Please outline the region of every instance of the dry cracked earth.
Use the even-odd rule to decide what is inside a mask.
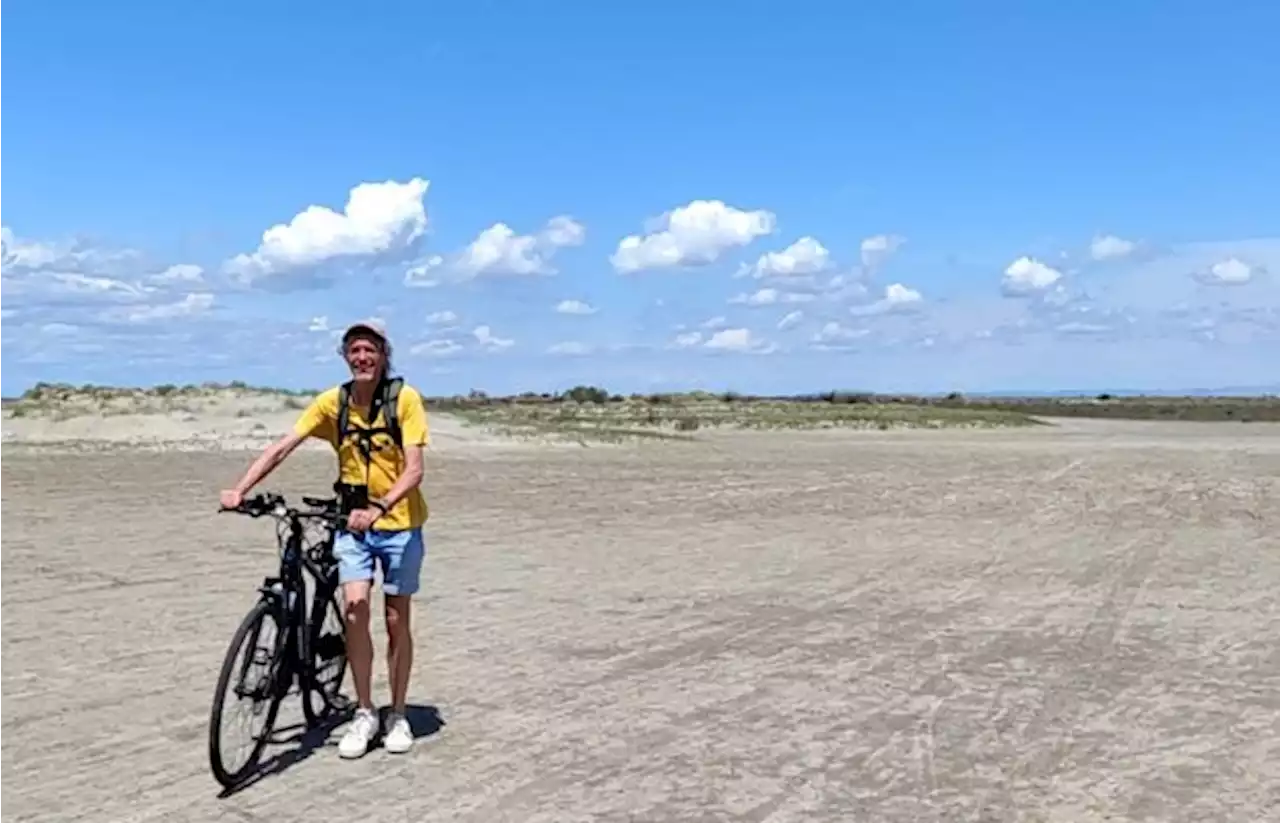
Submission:
[[[388,821],[1216,821],[1280,821],[1280,480],[1280,427],[1076,422],[1030,432],[710,434],[696,442],[579,449],[461,449],[433,454],[426,487],[433,509],[411,698],[421,739],[408,756],[375,750],[358,762],[338,759],[336,739],[296,733],[297,708],[286,707],[264,777],[224,798],[209,771],[205,738],[214,682],[228,639],[275,559],[269,522],[216,514],[216,494],[249,460],[248,453],[45,453],[6,444],[3,468],[3,798],[4,821],[280,821],[374,819]],[[266,485],[292,495],[324,492],[332,458],[303,452]],[[379,635],[378,697],[386,695]]]

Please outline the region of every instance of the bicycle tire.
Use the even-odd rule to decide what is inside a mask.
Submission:
[[[259,633],[255,631],[267,618],[276,623],[277,633],[268,665],[276,670],[279,680],[278,667],[286,663],[281,658],[285,648],[285,639],[276,610],[269,601],[264,599],[256,603],[245,616],[234,633],[226,651],[214,692],[209,728],[209,758],[214,777],[223,788],[231,788],[245,779],[257,765],[272,732],[282,698],[278,684],[272,686],[264,726],[243,766],[233,771],[227,768],[224,762],[220,733],[225,697],[235,675],[241,647],[251,635],[256,639]]]
[[[305,720],[309,726],[316,726],[344,708],[338,700],[347,665],[344,616],[336,598],[336,591],[323,587],[317,587],[306,625],[307,640],[305,647],[307,674],[299,691]],[[337,659],[337,668],[331,680],[331,690],[327,690],[319,678],[322,664]],[[325,616],[331,609],[337,620],[340,634],[323,636]],[[321,698],[322,707],[317,711],[312,700],[313,691]]]

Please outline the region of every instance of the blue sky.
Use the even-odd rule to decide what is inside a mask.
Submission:
[[[1135,0],[1112,4],[874,2],[383,3],[364,13],[351,4],[203,4],[44,2],[7,3],[4,40],[3,393],[16,393],[38,380],[139,384],[237,379],[291,386],[327,386],[344,378],[333,335],[349,320],[378,315],[390,326],[399,370],[428,392],[552,390],[587,381],[623,391],[700,387],[749,391],[1149,389],[1275,384],[1280,324],[1280,95],[1277,4]]]

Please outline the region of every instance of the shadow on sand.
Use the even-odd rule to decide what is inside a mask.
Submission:
[[[228,798],[246,790],[264,779],[279,775],[312,756],[318,750],[337,746],[336,741],[329,741],[334,731],[351,719],[352,710],[335,715],[316,726],[308,728],[299,723],[278,728],[273,731],[268,743],[272,747],[294,744],[292,748],[278,752],[262,762],[239,783],[222,791],[217,795],[221,799]],[[445,725],[438,708],[432,705],[409,704],[406,708],[406,716],[416,740],[436,735]],[[381,744],[380,734],[370,748],[370,754]],[[380,725],[385,719],[385,710],[380,713]]]

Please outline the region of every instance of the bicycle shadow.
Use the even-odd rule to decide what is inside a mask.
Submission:
[[[279,775],[330,745],[330,738],[335,730],[347,723],[351,719],[354,709],[349,709],[327,719],[316,726],[309,728],[300,723],[274,729],[268,741],[268,745],[277,746],[297,743],[293,748],[275,754],[263,761],[239,783],[222,790],[216,797],[226,799],[246,790],[262,780]],[[433,705],[407,704],[405,713],[415,740],[433,736],[443,729],[445,723],[438,708]],[[373,754],[381,742],[380,736],[368,753]],[[385,710],[379,712],[380,726],[385,719]]]
[[[268,745],[277,746],[297,743],[293,748],[277,753],[262,761],[240,782],[224,789],[216,796],[220,799],[226,799],[246,790],[263,780],[283,773],[297,764],[309,758],[318,750],[326,747],[334,730],[349,721],[351,715],[350,711],[334,716],[309,729],[300,723],[278,728],[268,737]]]

